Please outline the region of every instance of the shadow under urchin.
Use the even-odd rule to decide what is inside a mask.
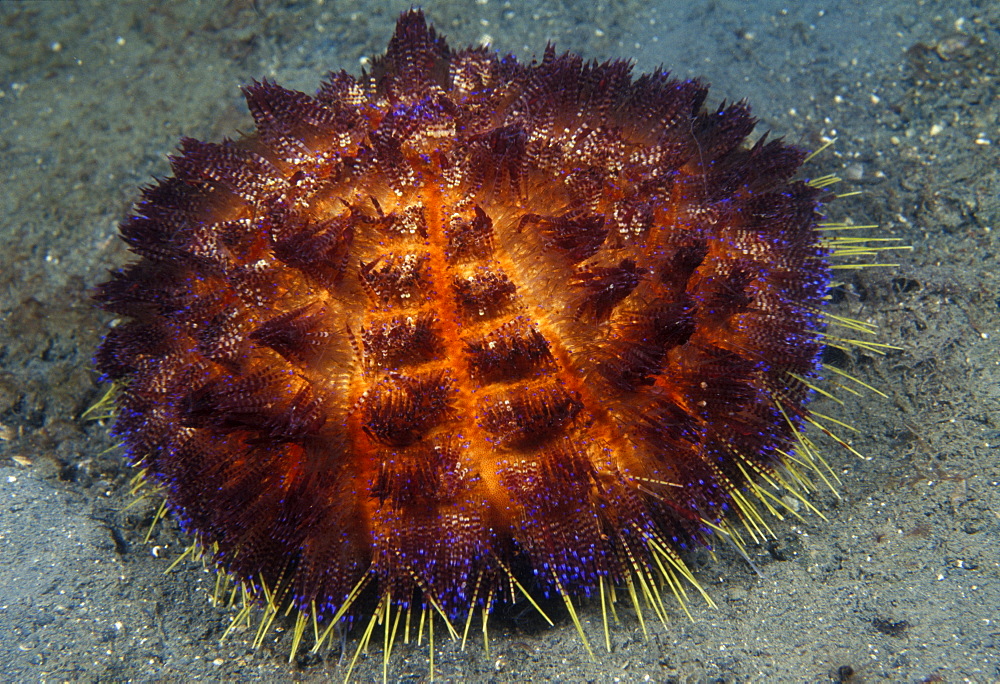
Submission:
[[[567,600],[627,588],[632,597],[682,593],[692,578],[678,555],[691,544],[706,544],[730,518],[748,517],[756,482],[795,487],[789,476],[822,346],[823,306],[831,271],[818,225],[822,191],[794,177],[806,153],[776,140],[746,144],[755,122],[744,102],[706,110],[706,85],[657,72],[633,78],[628,62],[589,63],[548,46],[541,60],[525,64],[478,47],[453,52],[416,10],[402,15],[387,51],[361,78],[332,72],[313,97],[264,81],[243,89],[257,132],[237,140],[211,144],[186,138],[171,162],[173,175],[146,188],[120,233],[138,258],[97,289],[99,306],[120,317],[97,352],[97,368],[118,387],[115,430],[133,462],[164,492],[169,510],[218,565],[271,607],[293,606],[320,624],[361,617],[357,596],[369,592],[378,615],[399,609],[442,615],[449,625],[533,591]]]

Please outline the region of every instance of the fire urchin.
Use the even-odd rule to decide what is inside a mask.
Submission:
[[[97,301],[123,320],[110,330],[97,355],[97,368],[117,386],[115,431],[146,478],[162,488],[169,509],[215,564],[266,606],[263,626],[288,607],[296,609],[293,652],[308,624],[316,625],[318,649],[336,622],[357,618],[366,592],[374,609],[361,642],[367,643],[378,620],[395,629],[439,615],[453,636],[498,603],[536,594],[561,596],[579,629],[572,597],[597,596],[605,607],[623,587],[638,610],[643,596],[662,618],[662,592],[684,597],[686,583],[697,587],[679,552],[717,534],[736,535],[734,517],[759,532],[761,512],[810,487],[804,471],[824,468],[800,428],[812,418],[806,404],[820,364],[832,242],[821,237],[822,183],[793,180],[806,152],[778,141],[745,142],[755,124],[744,102],[707,110],[705,85],[656,72],[633,79],[628,62],[590,63],[548,47],[541,61],[526,65],[477,47],[453,52],[416,10],[402,15],[386,54],[361,78],[334,72],[313,96],[261,81],[243,89],[258,130],[236,142],[183,141],[169,177],[148,188],[120,232],[138,258],[98,288]]]

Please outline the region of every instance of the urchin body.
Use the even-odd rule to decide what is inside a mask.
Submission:
[[[411,11],[367,78],[334,73],[314,97],[262,82],[244,89],[258,132],[244,139],[216,144],[185,140],[170,177],[147,189],[121,234],[140,258],[98,289],[101,306],[127,319],[109,332],[96,357],[100,372],[120,385],[116,428],[132,459],[165,489],[169,509],[231,575],[322,620],[343,612],[367,578],[381,600],[402,608],[434,609],[450,619],[510,598],[516,583],[569,597],[685,575],[676,553],[734,510],[752,477],[776,473],[792,452],[821,347],[820,312],[830,273],[817,226],[820,191],[792,178],[805,154],[780,142],[745,144],[754,122],[743,103],[705,111],[706,87],[655,73],[632,79],[627,62],[593,64],[548,50],[541,62],[524,65],[481,49],[452,50]]]

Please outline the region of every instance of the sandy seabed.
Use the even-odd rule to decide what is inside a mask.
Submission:
[[[861,192],[828,205],[830,219],[877,225],[876,237],[899,238],[914,249],[889,256],[895,267],[841,272],[831,311],[878,324],[881,342],[901,348],[882,356],[859,350],[830,360],[888,395],[839,393],[844,405],[820,398],[814,408],[855,426],[847,436],[864,460],[826,442],[826,457],[841,479],[838,496],[821,489],[813,501],[825,516],[773,522],[775,538],[748,548],[752,565],[726,546],[686,558],[718,606],[691,601],[691,619],[670,603],[668,626],[648,622],[648,639],[627,607],[611,633],[612,651],[590,660],[567,614],[545,629],[529,611],[495,616],[488,654],[479,641],[435,643],[435,671],[438,681],[543,682],[1000,681],[1000,358],[997,341],[1000,331],[1000,10],[994,2],[784,3],[764,2],[506,2],[425,2],[424,11],[454,47],[490,41],[495,49],[528,60],[550,42],[593,59],[632,58],[639,73],[663,65],[682,77],[702,76],[712,87],[710,102],[748,98],[764,129],[810,149],[835,136],[836,144],[810,164],[809,175],[838,174],[838,193]],[[366,56],[382,52],[405,2],[288,2],[235,1],[214,3],[6,2],[0,5],[0,289],[0,672],[10,681],[288,680],[323,681],[344,676],[339,644],[323,657],[287,662],[288,629],[277,631],[254,651],[252,632],[236,632],[219,644],[233,612],[210,605],[215,576],[194,562],[163,572],[188,543],[171,520],[157,527],[149,544],[142,543],[157,504],[148,500],[128,508],[130,471],[103,425],[80,417],[103,393],[90,359],[110,320],[88,301],[89,289],[130,258],[115,231],[143,183],[168,173],[166,158],[182,135],[214,140],[252,128],[237,86],[263,76],[311,92],[331,68],[359,73]],[[427,647],[398,646],[388,666],[389,681],[425,681],[428,673]],[[382,677],[382,656],[376,648],[354,670],[358,682]],[[583,604],[584,626],[600,644],[601,605]]]

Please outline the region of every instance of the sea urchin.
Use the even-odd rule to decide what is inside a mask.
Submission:
[[[541,61],[526,65],[477,47],[453,52],[416,10],[402,15],[386,53],[360,79],[334,72],[313,97],[261,81],[243,89],[257,132],[217,144],[184,139],[168,178],[148,187],[120,233],[138,258],[98,288],[100,306],[122,317],[98,349],[97,367],[117,388],[117,434],[148,478],[163,488],[169,509],[219,566],[275,611],[297,607],[296,646],[307,621],[322,625],[356,617],[362,604],[374,607],[374,619],[416,611],[440,615],[451,630],[473,612],[535,593],[562,596],[575,620],[572,596],[613,597],[616,586],[659,607],[661,587],[680,596],[691,578],[678,553],[725,529],[728,514],[757,524],[752,497],[794,486],[809,447],[799,432],[822,347],[823,301],[831,273],[817,221],[822,190],[793,178],[806,153],[779,141],[744,143],[756,123],[744,102],[705,110],[706,86],[656,72],[633,79],[629,62],[590,63],[548,47]]]

